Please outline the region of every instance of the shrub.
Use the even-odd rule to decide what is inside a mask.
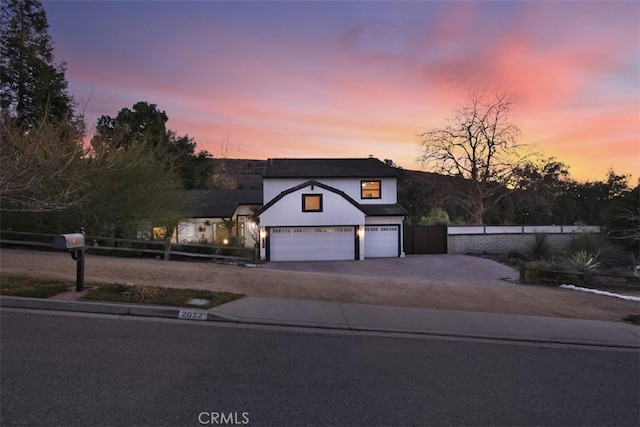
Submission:
[[[572,237],[568,245],[567,250],[569,254],[575,254],[581,252],[589,253],[593,254],[600,251],[602,244],[602,240],[599,235],[592,233],[584,232],[579,233],[575,233]]]
[[[577,271],[582,271],[593,270],[597,268],[600,264],[599,257],[599,252],[594,254],[587,251],[578,251],[578,252],[571,254],[568,259],[568,262],[571,267]]]
[[[419,221],[419,225],[447,225],[451,223],[450,218],[447,212],[440,208],[434,208],[429,211],[428,216],[423,216]]]
[[[219,246],[238,247],[244,247],[245,240],[244,237],[240,236],[230,235],[232,236],[221,237],[217,238],[215,243]],[[227,243],[225,245],[225,239]]]
[[[547,233],[535,233],[533,243],[529,247],[529,253],[532,259],[537,260],[541,260],[546,259],[552,256],[552,252]]]
[[[137,286],[127,286],[128,289],[122,293],[136,300],[149,300],[157,298],[161,290],[157,287],[141,285]]]
[[[622,260],[622,264],[628,264],[624,259],[627,254],[618,246],[610,241],[607,237],[599,234],[589,233],[575,233],[572,237],[567,249],[569,260],[573,255],[580,254],[578,257],[583,259],[588,258],[593,258],[600,263],[600,268],[607,268],[619,264]]]

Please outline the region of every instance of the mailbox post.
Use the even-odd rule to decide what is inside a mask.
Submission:
[[[81,233],[63,234],[55,236],[53,242],[53,249],[66,250],[70,252],[71,256],[76,262],[76,291],[80,292],[84,290],[84,262],[85,240],[85,236],[84,229],[81,229]]]

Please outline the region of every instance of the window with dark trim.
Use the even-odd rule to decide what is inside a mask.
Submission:
[[[361,199],[381,199],[381,180],[375,180],[373,181],[361,181]]]
[[[322,199],[322,194],[302,194],[302,212],[322,212],[323,208]]]

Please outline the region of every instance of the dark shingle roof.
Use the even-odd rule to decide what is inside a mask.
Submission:
[[[407,211],[398,204],[361,204],[360,206],[361,208],[367,216],[407,216]]]
[[[192,190],[187,192],[188,204],[187,211],[191,218],[228,218],[232,217],[238,205],[262,205],[262,190]]]
[[[299,159],[275,158],[273,159],[268,159],[263,174],[263,178],[371,178],[398,177],[397,171],[376,158],[333,158],[317,159],[309,158]]]

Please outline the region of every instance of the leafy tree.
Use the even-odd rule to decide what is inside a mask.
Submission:
[[[569,170],[568,166],[552,157],[548,158],[539,157],[515,168],[512,179],[513,184],[517,191],[512,194],[513,206],[515,218],[526,224],[551,224],[555,222],[562,223],[554,220],[559,199],[568,192],[570,186],[574,183],[569,178]]]
[[[430,210],[428,215],[421,218],[419,222],[420,225],[446,225],[450,223],[450,219],[447,212],[441,208],[435,208]]]
[[[73,120],[74,112],[74,100],[67,92],[67,82],[65,76],[65,63],[55,64],[51,39],[48,33],[48,25],[45,12],[40,2],[33,0],[4,0],[2,4],[0,23],[0,104],[3,118],[11,117],[17,120],[23,125],[34,125],[45,120],[51,123],[64,122]],[[79,120],[74,121],[79,125]]]
[[[195,141],[187,135],[183,136],[177,136],[173,131],[169,131],[169,149],[170,155],[176,163],[178,173],[186,190],[201,189],[206,189],[211,188],[213,172],[212,155],[206,150],[197,151],[197,145]]]
[[[496,203],[501,196],[497,196],[508,184],[514,169],[526,159],[521,153],[522,145],[516,141],[520,132],[517,126],[512,122],[513,98],[503,93],[490,94],[482,90],[474,89],[468,93],[468,102],[455,110],[453,119],[442,127],[429,130],[421,135],[421,155],[418,159],[425,165],[431,167],[437,172],[458,177],[463,190],[456,195],[455,203],[465,210],[474,224],[482,224],[484,215],[490,205]]]
[[[619,206],[621,200],[632,191],[628,184],[628,176],[624,175],[617,175],[614,171],[610,170],[605,181],[589,181],[581,183],[573,183],[566,195],[575,208],[574,213],[575,222],[579,222],[589,224],[606,225],[614,210]],[[564,207],[563,203],[558,205]]]
[[[164,227],[171,234],[178,221],[184,214],[181,207],[185,205],[181,191],[184,187],[180,174],[180,168],[187,166],[180,163],[191,161],[191,154],[195,149],[195,144],[189,137],[176,137],[174,133],[166,129],[167,115],[154,104],[139,102],[132,107],[120,110],[116,117],[105,116],[99,117],[95,135],[91,141],[94,162],[108,162],[92,178],[89,200],[80,216],[91,233],[117,237],[134,235],[139,231],[153,225]]]
[[[640,255],[640,180],[633,190],[623,193],[617,201],[616,205],[610,210],[608,225],[608,236],[620,242],[629,249],[637,256]]]
[[[98,119],[94,141],[107,146],[113,149],[130,149],[134,143],[140,144],[149,143],[155,146],[164,146],[169,144],[169,132],[166,127],[168,117],[164,111],[159,110],[155,104],[150,104],[146,102],[138,102],[133,105],[132,109],[126,108],[121,109],[115,117],[104,115]]]
[[[197,143],[187,135],[179,136],[173,131],[166,128],[168,117],[165,111],[159,110],[156,105],[145,102],[138,102],[130,109],[125,107],[114,117],[104,115],[99,118],[92,144],[96,150],[102,151],[127,150],[138,144],[150,145],[159,148],[158,152],[163,157],[158,161],[163,161],[171,168],[175,167],[181,179],[184,188],[189,189],[208,188],[213,171],[210,160],[212,156],[206,151],[197,151]]]
[[[138,232],[156,226],[161,226],[168,229],[168,234],[172,235],[172,230],[184,215],[183,208],[185,201],[181,191],[182,186],[176,170],[158,160],[165,155],[166,147],[156,147],[149,143],[134,143],[129,150],[120,150],[109,157],[93,158],[91,162],[97,163],[90,180],[90,184],[82,206],[73,210],[78,222],[83,224],[90,234],[108,237],[135,237]]]

